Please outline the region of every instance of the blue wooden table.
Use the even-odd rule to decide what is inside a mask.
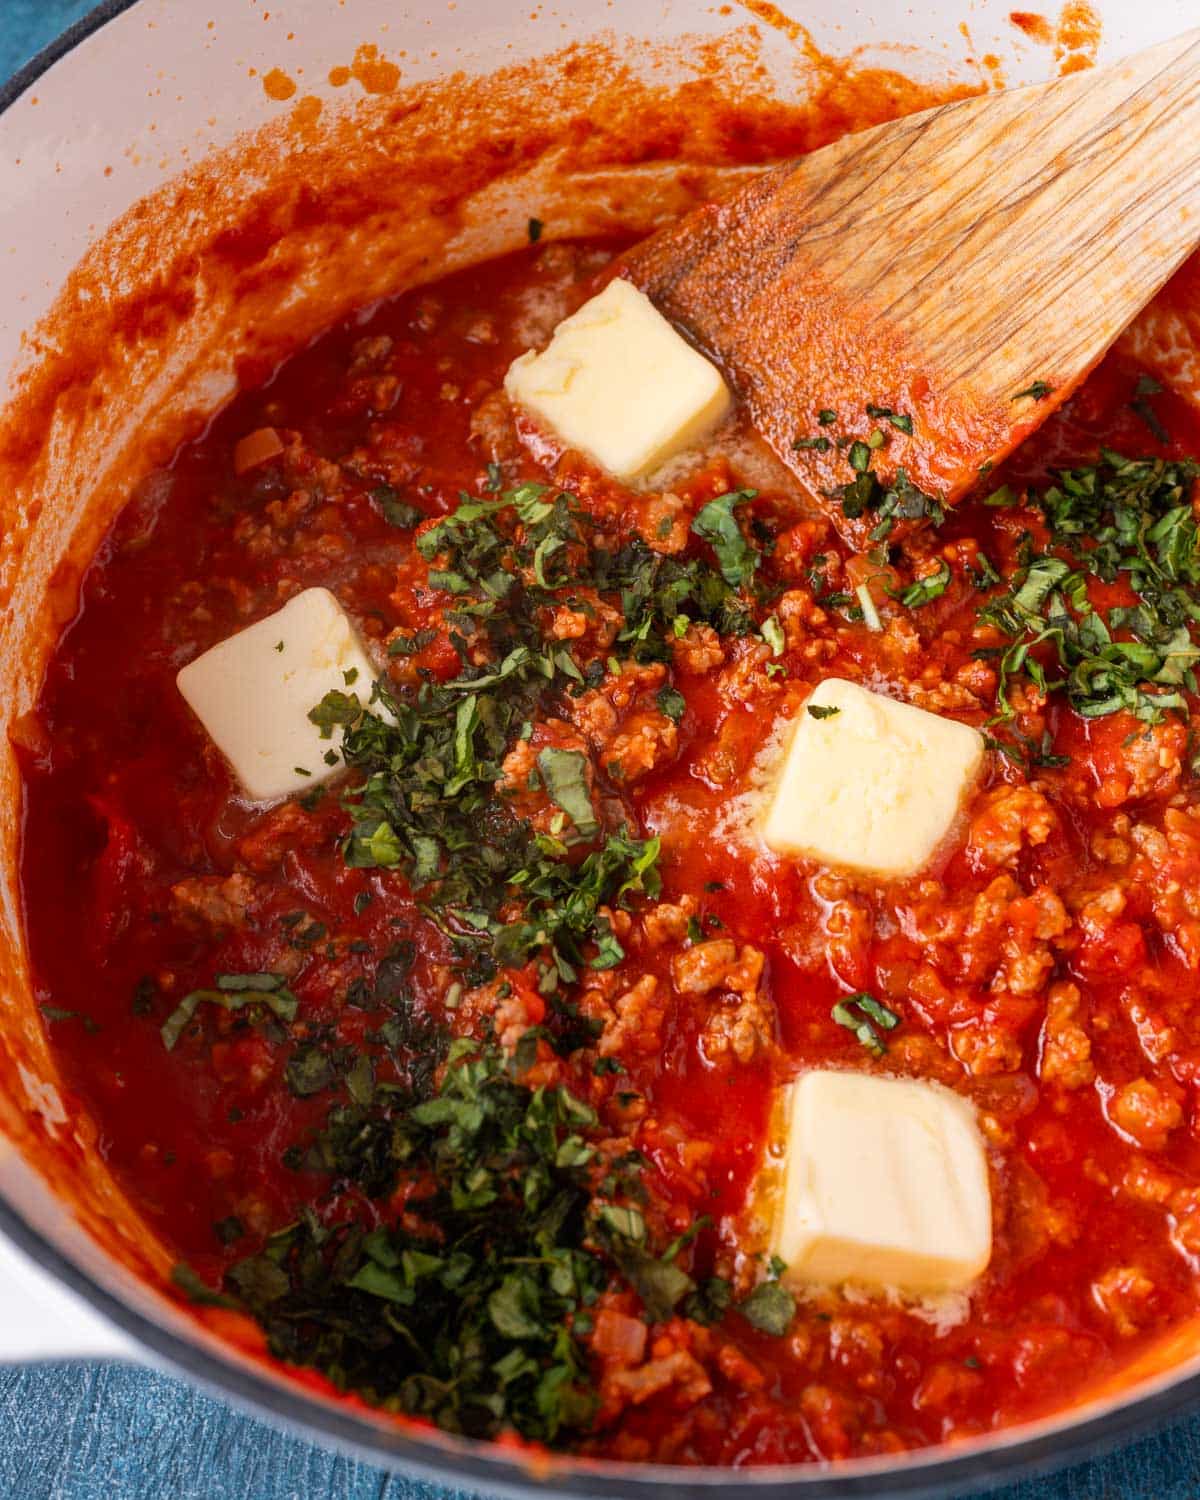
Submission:
[[[0,1369],[0,1500],[311,1500],[466,1500],[451,1492],[383,1472],[285,1435],[166,1375],[114,1364],[61,1364]],[[1200,1417],[1132,1446],[1106,1460],[1079,1466],[1051,1479],[1027,1482],[992,1493],[988,1500],[1196,1500],[1200,1495],[1200,1421]],[[0,0],[0,82],[91,6],[91,0]],[[333,0],[303,0],[308,4],[327,4]]]

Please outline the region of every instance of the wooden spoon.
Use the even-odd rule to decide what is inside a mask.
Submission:
[[[918,488],[950,503],[959,498],[1070,394],[1132,318],[1200,242],[1200,29],[1111,67],[1072,74],[1047,84],[973,97],[864,131],[754,178],[723,202],[705,206],[627,253],[622,271],[725,368],[775,452],[842,521],[838,491],[854,477],[847,440],[881,432],[887,445],[871,453],[872,469],[887,481],[901,468]],[[899,418],[868,414],[867,403]]]

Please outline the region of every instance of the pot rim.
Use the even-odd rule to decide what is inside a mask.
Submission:
[[[1150,1436],[1200,1402],[1200,1370],[1165,1381],[1130,1400],[1115,1399],[1081,1421],[1064,1412],[1038,1422],[1035,1431],[1022,1437],[1020,1427],[997,1431],[965,1451],[942,1447],[916,1451],[900,1459],[860,1459],[829,1466],[801,1464],[740,1470],[582,1460],[558,1455],[529,1462],[491,1443],[383,1425],[302,1389],[173,1330],[136,1309],[63,1252],[0,1192],[0,1231],[46,1271],[176,1371],[255,1414],[276,1419],[301,1438],[326,1440],[353,1457],[437,1482],[483,1484],[493,1492],[528,1500],[534,1493],[593,1497],[597,1500],[639,1500],[651,1490],[663,1500],[705,1500],[719,1493],[723,1500],[787,1500],[802,1489],[805,1500],[920,1500],[924,1497],[962,1495],[1101,1456],[1135,1438]],[[13,106],[37,80],[103,26],[138,4],[140,0],[102,0],[0,84],[0,116]]]

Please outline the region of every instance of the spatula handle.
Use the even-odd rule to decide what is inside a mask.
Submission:
[[[821,444],[820,411],[837,412],[832,434],[863,436],[866,402],[911,414],[913,435],[890,432],[881,464],[901,468],[925,491],[952,500],[976,482],[980,464],[996,462],[1063,400],[1200,240],[1200,29],[1107,69],[1077,73],[1049,84],[973,97],[852,136],[799,161],[781,165],[631,251],[625,272],[728,370],[776,453],[820,495],[848,482],[844,445]]]

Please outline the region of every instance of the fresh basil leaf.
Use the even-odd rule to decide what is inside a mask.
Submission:
[[[796,1304],[794,1295],[778,1281],[761,1282],[747,1298],[738,1304],[738,1312],[758,1331],[777,1337],[785,1334],[795,1315]]]
[[[757,490],[745,489],[724,494],[707,503],[693,519],[691,532],[711,545],[716,555],[722,576],[733,589],[743,588],[751,581],[759,565],[759,552],[747,540],[734,514],[737,507],[755,498]]]
[[[590,837],[600,829],[592,804],[587,775],[588,760],[581,752],[548,747],[539,752],[537,766],[549,797],[571,820],[582,837]]]

